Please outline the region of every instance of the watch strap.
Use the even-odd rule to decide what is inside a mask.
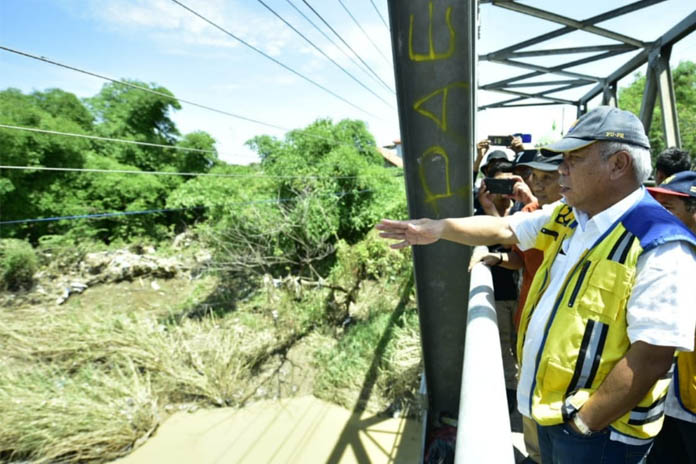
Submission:
[[[578,413],[576,412],[572,419],[572,422],[578,430],[582,435],[589,436],[593,434],[593,432],[582,419]]]

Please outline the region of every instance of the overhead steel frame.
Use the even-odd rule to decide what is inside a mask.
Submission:
[[[478,0],[482,4],[487,4],[561,24],[563,27],[488,54],[479,56],[480,60],[527,69],[532,72],[488,84],[480,85],[480,89],[515,95],[514,98],[482,106],[478,109],[567,104],[577,106],[578,117],[586,112],[589,101],[602,93],[602,104],[617,106],[617,82],[647,62],[646,85],[640,113],[646,131],[650,129],[656,98],[660,97],[666,146],[681,146],[673,83],[669,63],[672,45],[696,30],[696,10],[655,41],[644,42],[595,25],[659,3],[666,0],[641,0],[580,21],[510,0]],[[615,44],[550,49],[546,50],[521,50],[577,30],[581,30],[620,42]],[[570,68],[626,53],[638,51],[638,53],[615,71],[605,77],[601,77],[568,70]],[[515,60],[516,58],[598,52],[591,56],[551,67],[540,66]],[[593,84],[593,88],[576,101],[551,95],[562,91]],[[571,79],[526,82],[526,80],[548,74],[560,75]],[[518,89],[543,86],[552,88],[539,92],[523,92]],[[541,102],[530,102],[526,100],[541,100]]]

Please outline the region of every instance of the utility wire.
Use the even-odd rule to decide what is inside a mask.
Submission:
[[[108,213],[100,213],[84,215],[78,215],[54,217],[27,219],[4,221],[0,221],[0,225],[22,224],[44,222],[51,222],[63,220],[90,219],[121,216],[136,215],[160,213],[173,212],[194,209],[200,209],[204,207],[189,207],[191,208],[160,209],[137,211],[116,212]]]
[[[387,105],[393,109],[397,109],[393,105],[377,94],[338,63],[329,56],[308,38],[286,20],[262,0],[256,0],[260,3],[280,20],[289,27],[326,58],[362,87]]]
[[[375,4],[373,0],[370,0],[370,2],[374,8],[387,30],[390,31],[390,29],[387,23],[379,10]]]
[[[358,106],[322,85],[271,56],[215,23],[184,4],[178,0],[170,0],[222,32],[238,41],[246,46],[282,67],[297,76],[319,88],[356,109],[362,112],[378,119],[382,119],[382,118]]]
[[[332,31],[339,39],[377,79],[388,89],[395,94],[395,91],[384,81],[378,75],[360,56],[340,35],[308,2],[307,0],[302,0],[305,5]]]
[[[244,202],[235,202],[213,205],[209,207],[203,206],[190,207],[167,209],[156,209],[136,211],[115,212],[65,216],[27,219],[4,221],[0,221],[0,225],[24,224],[28,223],[49,222],[64,220],[91,219],[99,219],[111,217],[150,214],[158,214],[172,212],[200,209],[205,209],[237,205],[241,206],[245,205],[267,203],[280,203],[292,201],[296,201],[297,197],[293,198],[287,198],[264,200],[256,200]],[[357,194],[371,192],[371,188],[366,190],[343,192],[322,195],[318,195],[319,197],[326,196],[335,196],[338,198],[351,194]]]
[[[265,178],[300,179],[351,179],[362,178],[385,177],[399,177],[404,174],[400,172],[394,175],[390,174],[378,174],[343,176],[299,175],[236,174],[201,173],[189,172],[155,171],[103,169],[89,168],[74,168],[35,166],[0,165],[0,169],[19,170],[47,171],[68,172],[97,173],[116,174],[153,175],[175,175],[182,176],[236,178],[242,179]]]
[[[286,0],[289,5],[308,22],[320,33],[338,50],[347,58],[358,68],[360,69],[368,76],[376,82],[381,85],[383,85],[383,82],[377,78],[368,70],[356,60],[353,56],[349,54],[341,47],[327,34],[318,26],[301,10],[290,0]]]
[[[184,147],[171,145],[167,145],[136,141],[89,135],[63,132],[26,127],[0,124],[0,128],[33,132],[54,135],[68,136],[96,140],[130,144],[168,149],[178,150],[183,151],[204,153],[217,154],[216,150],[210,150]]]
[[[33,132],[51,135],[56,135],[83,138],[94,140],[138,145],[183,151],[210,153],[220,156],[215,150],[209,150],[143,142],[82,134],[71,133],[18,126],[8,125],[0,123],[0,128]],[[103,171],[108,172],[133,173],[141,174],[180,175],[201,176],[206,175],[220,177],[235,177],[236,175],[215,174],[203,173],[193,173],[158,171],[133,171],[111,170],[93,170],[90,172],[99,172]],[[9,169],[14,169],[27,168],[41,170],[74,170],[78,168],[48,168],[25,166],[0,166],[0,168]],[[269,177],[294,178],[329,177],[340,178],[335,176],[265,176]],[[343,142],[341,145],[354,146]],[[314,137],[329,140],[323,137],[316,136]],[[91,171],[84,170],[86,173]],[[245,177],[242,175],[236,177]]]
[[[362,32],[363,34],[372,45],[374,48],[382,57],[387,64],[391,64],[389,60],[382,52],[372,39],[363,28],[359,22],[350,11],[344,3],[343,0],[338,0],[338,1],[345,11],[350,17],[356,25]]]
[[[34,55],[30,53],[14,49],[0,45],[0,49],[12,53],[60,67],[80,73],[101,79],[149,93],[164,97],[173,101],[177,101],[221,114],[267,127],[289,132],[291,129],[250,118],[226,111],[204,105],[188,100],[178,98],[174,96],[122,80],[112,78],[51,60],[41,56]],[[332,141],[331,139],[323,136],[312,134],[304,134],[308,137],[321,140]],[[354,146],[347,143],[340,143],[339,145]]]
[[[143,142],[90,135],[63,132],[26,127],[0,124],[0,128],[33,132],[53,135],[57,135],[84,138],[94,140],[113,142],[160,148],[178,150],[183,151],[216,154],[218,153],[214,150],[210,150],[184,147],[171,145],[167,145]]]
[[[44,57],[35,55],[0,45],[0,49],[16,54],[74,71],[133,88],[153,94],[201,108],[238,119],[268,127],[285,131],[291,130],[286,128],[226,111],[204,105],[188,100],[178,98],[168,94],[122,80],[115,79],[110,77],[81,69],[51,60]]]

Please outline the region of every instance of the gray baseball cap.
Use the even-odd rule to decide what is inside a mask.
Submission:
[[[642,123],[633,113],[608,106],[600,106],[590,111],[578,119],[562,139],[544,148],[557,153],[567,152],[580,149],[597,141],[612,141],[636,145],[650,150],[650,144]]]
[[[514,166],[527,166],[531,168],[546,171],[556,171],[563,160],[563,155],[555,152],[545,152],[545,150],[539,149],[531,160],[524,160],[519,162]]]

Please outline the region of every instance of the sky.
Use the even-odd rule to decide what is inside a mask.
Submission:
[[[184,103],[172,116],[182,134],[202,129],[215,137],[220,158],[230,163],[241,164],[257,161],[256,155],[243,144],[256,135],[266,134],[282,138],[286,129],[302,128],[319,118],[364,120],[380,146],[400,138],[395,94],[385,87],[394,88],[391,48],[386,0],[306,0],[364,60],[385,85],[377,80],[301,0],[180,0],[186,5],[282,64],[340,96],[343,101],[210,25],[171,0],[0,0],[0,45],[54,60],[65,64],[118,79],[128,78],[165,86],[178,97],[282,128],[278,129],[201,109]],[[57,87],[85,98],[97,94],[105,81],[0,50],[0,89],[14,87],[26,92]],[[531,133],[534,141],[556,137],[576,119],[575,106],[554,106],[480,111],[477,118],[477,139],[490,134]],[[478,51],[481,55],[560,27],[556,24],[489,5],[481,5]],[[598,25],[645,41],[653,41],[696,8],[693,0],[668,1]],[[555,0],[528,0],[523,3],[581,20],[632,1],[586,0],[582,2],[562,2]],[[583,32],[575,32],[533,47],[537,49],[615,43],[609,40]],[[527,72],[482,61],[478,68],[479,85]],[[634,55],[626,54],[573,70],[605,76]],[[676,44],[672,53],[672,65],[687,59],[696,60],[696,32]],[[372,92],[354,81],[273,14],[264,4],[281,16]],[[578,54],[567,57],[544,57],[525,60],[540,65],[550,65],[587,56]],[[478,105],[509,99],[508,95],[482,91],[478,95]],[[575,100],[592,86],[558,95]],[[333,44],[296,11],[300,11],[333,40]],[[619,83],[628,86],[634,77],[630,76]]]

